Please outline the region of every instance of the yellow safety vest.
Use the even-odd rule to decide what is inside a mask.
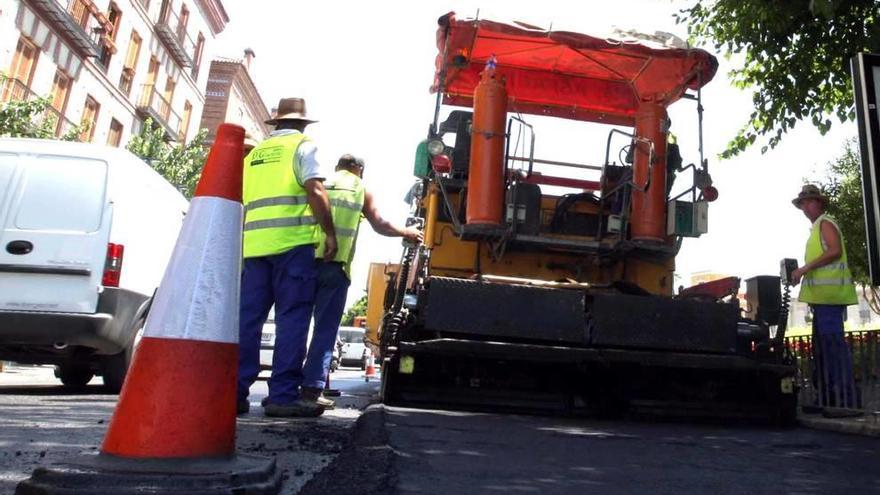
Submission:
[[[292,133],[268,138],[251,151],[244,160],[243,183],[243,202],[245,213],[243,232],[243,258],[267,256],[283,253],[297,246],[318,243],[318,226],[308,202],[305,189],[299,183],[295,174],[296,151],[302,142],[309,139],[301,133]]]
[[[824,214],[813,223],[806,247],[805,258],[806,264],[820,257],[826,250],[822,243],[821,230],[822,221],[829,221],[839,233],[842,253],[840,258],[829,264],[810,271],[802,278],[799,301],[812,304],[845,305],[857,304],[857,297],[850,270],[848,266],[846,251],[840,229],[832,217]]]
[[[332,216],[337,239],[337,253],[334,260],[343,264],[346,275],[351,278],[350,272],[365,198],[365,189],[360,178],[356,175],[346,170],[338,170],[334,176],[324,184],[331,204]],[[320,232],[321,241],[315,255],[322,259],[324,250],[324,234]]]

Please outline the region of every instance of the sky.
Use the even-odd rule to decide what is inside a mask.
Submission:
[[[381,214],[396,223],[404,222],[408,210],[402,199],[413,182],[412,167],[416,144],[426,137],[436,98],[429,91],[434,69],[436,20],[451,10],[459,16],[523,21],[540,26],[591,34],[610,33],[615,27],[645,32],[666,31],[686,39],[686,27],[675,24],[672,14],[692,2],[663,0],[618,0],[614,2],[522,1],[439,2],[423,0],[406,2],[360,1],[295,2],[276,0],[224,1],[231,22],[217,40],[216,56],[239,57],[248,46],[256,53],[251,75],[270,110],[281,97],[305,97],[310,115],[320,121],[306,131],[317,143],[319,161],[329,171],[343,152],[366,158],[365,185],[375,195]],[[717,157],[752,112],[751,93],[734,88],[726,74],[734,66],[719,53],[714,53],[721,63],[716,77],[703,89],[705,155],[720,198],[709,206],[709,232],[697,239],[686,239],[677,260],[678,284],[690,285],[690,273],[707,270],[746,278],[761,274],[777,274],[781,258],[802,258],[810,223],[791,203],[805,181],[821,178],[829,162],[842,153],[845,141],[857,135],[856,125],[836,123],[824,137],[807,122],[800,122],[775,149],[761,155],[760,144],[733,159],[723,160]],[[525,116],[536,128],[535,157],[602,164],[608,127]],[[401,240],[377,236],[365,222],[361,227],[348,304],[364,294],[369,262],[399,262]],[[696,111],[692,101],[680,101],[668,109],[686,163],[698,161]],[[688,176],[680,176],[677,185],[690,181]]]

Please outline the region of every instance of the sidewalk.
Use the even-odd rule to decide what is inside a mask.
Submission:
[[[864,415],[859,417],[841,418],[833,418],[827,417],[821,413],[817,413],[809,414],[801,412],[798,416],[798,422],[804,427],[823,430],[833,431],[841,433],[867,436],[880,437],[880,411],[868,412],[867,410]]]

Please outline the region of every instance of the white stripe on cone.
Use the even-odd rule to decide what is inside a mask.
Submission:
[[[241,274],[241,227],[243,220],[242,203],[212,196],[193,198],[176,245],[149,314],[144,331],[144,337],[174,338],[238,344],[240,278]]]

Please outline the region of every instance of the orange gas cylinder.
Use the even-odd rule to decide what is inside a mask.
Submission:
[[[653,166],[650,162],[650,147],[640,143],[635,154],[633,169],[634,181],[637,187],[648,186],[646,191],[640,191],[634,188],[632,194],[631,235],[634,240],[664,241],[666,237],[666,150],[667,136],[663,124],[667,117],[665,106],[651,102],[642,102],[636,116],[636,134],[641,138],[648,139],[654,143],[654,157]]]
[[[500,225],[503,220],[505,126],[507,110],[507,94],[504,82],[495,72],[493,64],[489,64],[481,74],[481,81],[475,88],[471,143],[466,216],[467,224]]]

